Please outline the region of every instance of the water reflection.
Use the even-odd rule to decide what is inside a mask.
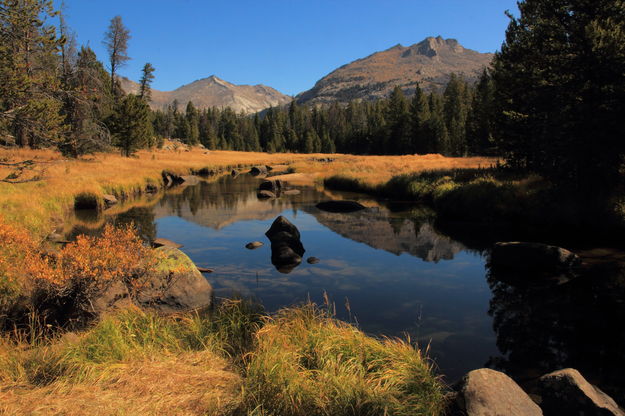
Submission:
[[[489,312],[493,317],[493,326],[497,334],[497,344],[502,354],[491,359],[491,365],[509,372],[522,379],[528,379],[552,371],[568,367],[575,367],[591,382],[598,385],[623,404],[625,400],[625,383],[622,376],[625,364],[625,311],[623,300],[625,296],[625,265],[616,263],[588,267],[581,276],[567,283],[537,286],[505,283],[516,281],[502,275],[501,271],[492,270],[487,277],[493,294]]]

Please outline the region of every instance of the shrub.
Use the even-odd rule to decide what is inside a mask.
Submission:
[[[29,263],[26,267],[27,273],[41,291],[44,297],[68,305],[70,310],[89,312],[92,299],[116,282],[120,282],[124,284],[132,296],[142,287],[149,273],[155,269],[156,257],[153,251],[144,245],[136,233],[134,226],[116,228],[107,223],[101,236],[93,236],[79,235],[75,242],[70,243],[57,253],[36,252],[29,256]]]

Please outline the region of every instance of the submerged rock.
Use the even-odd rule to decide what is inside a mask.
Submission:
[[[312,256],[310,257],[308,257],[307,262],[309,264],[318,264],[320,261],[320,259],[316,257]]]
[[[592,385],[575,369],[569,368],[550,373],[541,377],[538,382],[537,393],[541,398],[541,406],[546,416],[569,415],[600,416],[625,416],[625,412],[618,406],[612,398],[598,388]]]
[[[489,369],[483,368],[468,373],[460,383],[458,394],[456,398],[456,405],[463,414],[469,416],[539,416],[543,414],[539,406],[508,376],[500,372]]]
[[[253,242],[248,243],[244,246],[248,249],[252,250],[260,247],[264,245],[262,242],[258,241],[255,241]]]
[[[283,196],[284,195],[288,195],[292,196],[294,195],[298,195],[302,192],[300,190],[294,189],[288,189],[290,190],[286,190],[282,191]]]
[[[366,207],[359,203],[355,201],[343,200],[337,200],[335,201],[329,201],[321,202],[316,205],[317,208],[324,211],[338,213],[343,213],[354,212],[362,210],[366,208]]]

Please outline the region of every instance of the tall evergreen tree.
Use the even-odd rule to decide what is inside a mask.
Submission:
[[[62,102],[59,96],[58,53],[65,39],[57,36],[55,27],[46,24],[46,19],[57,16],[52,0],[22,0],[18,1],[0,0],[0,131],[2,142],[34,147],[58,142],[63,132],[63,117],[60,113]]]
[[[420,154],[425,154],[434,152],[435,148],[432,138],[427,129],[427,123],[430,118],[430,109],[427,97],[423,92],[419,85],[417,84],[410,108],[410,132],[411,136],[410,145],[411,151]]]
[[[129,94],[119,101],[109,123],[115,140],[115,145],[119,147],[124,156],[130,156],[139,149],[146,146],[150,143],[153,132],[150,116],[150,111],[147,103],[134,94]]]
[[[404,94],[400,88],[396,86],[389,97],[386,115],[386,119],[388,123],[388,138],[386,148],[386,153],[401,154],[410,152],[410,130],[409,106]]]
[[[155,69],[150,63],[146,63],[142,69],[142,76],[140,80],[139,97],[149,103],[151,100],[151,83],[153,82]]]
[[[496,89],[496,104],[500,111],[496,120],[499,142],[509,163],[531,169],[561,184],[568,184],[599,196],[601,188],[606,192],[613,191],[621,179],[622,160],[625,155],[625,143],[622,139],[623,116],[625,109],[625,3],[621,0],[525,0],[518,3],[520,17],[510,16],[505,42],[500,52],[495,55],[493,77]],[[590,194],[577,192],[586,198]]]
[[[121,16],[118,15],[112,18],[107,31],[103,42],[107,49],[109,56],[109,60],[111,79],[111,90],[115,92],[116,86],[116,74],[118,69],[126,64],[130,58],[127,54],[128,42],[131,36],[129,31],[123,24]]]

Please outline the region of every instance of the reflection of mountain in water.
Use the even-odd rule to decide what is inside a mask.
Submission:
[[[256,189],[260,180],[247,175],[242,175],[237,178],[224,177],[212,182],[202,182],[196,186],[189,186],[180,193],[167,195],[154,208],[155,218],[175,215],[188,221],[217,230],[240,221],[273,219],[288,209],[301,209],[312,215],[324,226],[344,237],[397,255],[407,253],[429,262],[453,259],[457,253],[467,249],[464,245],[436,232],[430,223],[420,223],[400,214],[393,214],[384,207],[370,208],[361,212],[345,214],[324,212],[314,207],[317,202],[328,199],[324,193],[310,187],[302,188],[299,195],[279,198],[274,200],[259,200],[256,196]]]
[[[160,203],[154,207],[155,218],[160,218],[174,215],[194,223],[214,229],[220,229],[236,222],[250,220],[266,220],[278,216],[282,211],[291,207],[291,201],[286,198],[271,200],[259,200],[256,196],[256,188],[259,184],[259,180],[250,176],[244,175],[237,178],[224,177],[214,182],[201,182],[196,186],[190,186],[186,188],[179,194],[166,195]]]
[[[420,223],[407,218],[397,217],[391,217],[388,211],[383,209],[369,209],[355,213],[344,214],[324,212],[317,209],[311,209],[306,211],[315,216],[318,221],[323,225],[346,238],[369,245],[374,248],[384,250],[397,255],[407,253],[428,262],[437,262],[441,260],[452,260],[457,253],[467,249],[464,245],[436,232],[432,225],[428,223]]]

